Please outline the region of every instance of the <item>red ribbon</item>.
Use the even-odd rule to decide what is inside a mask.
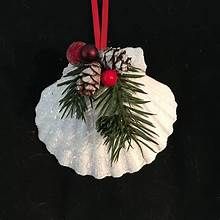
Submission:
[[[102,19],[101,32],[100,30],[99,13],[98,8],[98,4],[97,0],[91,0],[92,9],[93,25],[94,34],[95,42],[95,46],[100,50],[105,49],[107,46],[108,25],[108,16],[109,0],[103,0],[102,5]]]

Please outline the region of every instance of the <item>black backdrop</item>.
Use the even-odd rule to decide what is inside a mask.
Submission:
[[[9,0],[1,2],[0,25],[0,84],[1,106],[0,190],[0,220],[46,220],[103,219],[172,220],[219,219],[220,215],[217,211],[220,195],[216,174],[219,170],[217,144],[213,140],[218,134],[217,118],[219,97],[218,90],[219,69],[218,65],[220,44],[219,17],[219,10],[214,1],[185,0],[179,1],[168,0],[110,1],[109,46],[140,46],[144,49],[149,75],[166,84],[173,90],[179,105],[178,110],[178,120],[175,124],[175,131],[169,139],[168,146],[151,165],[143,167],[138,173],[128,174],[116,179],[109,177],[102,180],[97,180],[89,176],[83,177],[76,174],[73,170],[59,165],[55,157],[48,152],[43,144],[38,140],[36,127],[34,123],[35,107],[40,97],[41,91],[60,77],[62,70],[67,64],[65,57],[65,50],[71,42],[77,40],[88,42],[93,42],[93,35],[91,22],[90,1],[86,0],[79,1],[67,0],[60,1],[30,0]]]

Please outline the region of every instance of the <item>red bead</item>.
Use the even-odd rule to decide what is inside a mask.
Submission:
[[[84,45],[81,50],[81,59],[86,62],[90,62],[94,61],[98,59],[98,52],[97,48],[93,45],[89,44],[85,45]]]
[[[80,62],[81,60],[81,50],[84,45],[87,45],[83,42],[79,41],[75,42],[73,42],[68,48],[66,52],[66,56],[68,61],[70,62],[68,63],[75,64],[76,64]]]
[[[117,71],[113,69],[111,69],[103,71],[102,75],[101,76],[101,83],[106,87],[112,87],[116,85],[118,79],[118,75]]]

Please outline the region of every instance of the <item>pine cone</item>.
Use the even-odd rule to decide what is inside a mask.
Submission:
[[[103,51],[102,55],[101,53],[102,60],[104,64],[107,68],[120,70],[124,72],[128,71],[128,67],[131,63],[131,57],[128,57],[125,50],[118,48],[108,48],[107,50]]]
[[[99,90],[100,82],[101,71],[101,67],[100,63],[96,62],[91,62],[93,63],[89,64],[88,68],[84,69],[81,74],[82,77],[77,81],[77,89],[81,95],[90,96],[94,95],[95,92],[98,88]]]

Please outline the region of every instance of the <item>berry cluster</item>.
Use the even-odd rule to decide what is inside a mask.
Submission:
[[[74,65],[77,65],[81,63],[86,63],[88,64],[94,62],[100,62],[100,58],[98,49],[93,45],[84,43],[85,42],[78,41],[77,42],[73,42],[68,48],[66,54],[67,59],[69,62],[70,63]],[[101,79],[100,79],[103,86],[108,87],[112,87],[115,85],[116,85],[118,78],[118,73],[116,69],[103,69],[101,73]]]

